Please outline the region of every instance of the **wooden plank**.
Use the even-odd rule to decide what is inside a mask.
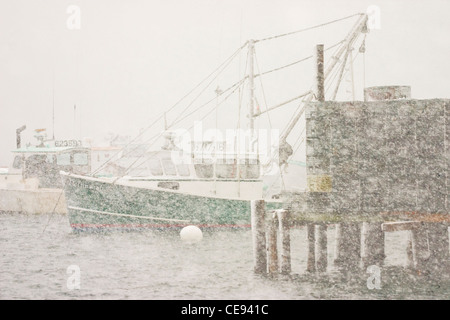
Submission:
[[[398,222],[386,222],[382,224],[382,231],[387,232],[403,231],[408,230],[414,230],[418,228],[422,223],[418,221],[400,221]]]

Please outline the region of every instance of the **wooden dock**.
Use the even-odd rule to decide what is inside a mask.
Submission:
[[[315,273],[326,273],[329,265],[334,265],[336,269],[344,273],[364,271],[373,266],[383,267],[385,258],[385,232],[409,231],[409,242],[406,248],[408,259],[408,267],[418,274],[433,274],[450,273],[449,241],[448,222],[408,221],[378,222],[343,222],[337,223],[333,221],[314,223],[307,221],[301,224],[306,227],[307,233],[304,244],[308,251],[306,272]],[[291,211],[284,209],[265,212],[264,200],[253,200],[252,205],[252,223],[254,258],[254,270],[255,274],[274,275],[291,273],[291,255],[290,230],[294,225]],[[328,261],[327,252],[327,229],[330,224],[336,225],[336,256],[334,261]]]

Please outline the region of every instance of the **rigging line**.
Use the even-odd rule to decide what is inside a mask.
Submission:
[[[236,173],[238,181],[237,188],[237,196],[240,197],[241,191],[241,184],[240,186],[241,178],[240,153],[241,147],[240,142],[241,144],[241,115],[242,101],[245,89],[245,82],[243,88],[239,92],[238,111],[237,136],[235,139],[236,143],[234,144],[236,149],[235,154],[236,152]],[[245,66],[244,70],[244,74],[246,74],[247,70],[249,64],[250,50],[247,52]],[[250,86],[250,80],[248,83],[249,88],[251,89]],[[253,49],[254,51],[254,47],[253,45]]]
[[[338,81],[340,82],[341,77],[346,74],[347,71],[346,70],[342,71],[342,73],[340,68],[333,68],[333,69],[327,79],[328,80],[327,83],[325,93],[327,93],[333,85],[334,82],[336,78],[339,75]],[[341,65],[345,66],[344,67],[343,66],[344,70],[347,62],[347,57],[349,54],[349,50],[348,48],[352,47],[353,43],[350,43],[347,49],[347,51],[344,57],[343,61],[341,61]],[[338,83],[337,88],[338,90],[339,85]],[[335,98],[331,99],[334,100],[334,99]],[[335,94],[334,97],[336,96]]]
[[[346,57],[344,59],[343,66],[343,70],[341,76],[340,74],[340,79],[347,75],[347,73],[350,71],[345,68],[346,64],[347,59],[348,60],[347,56],[350,54],[346,54]],[[354,63],[358,56],[359,52],[358,51],[351,61],[352,65]],[[336,91],[332,100],[336,97],[337,92],[339,88],[338,86],[334,89],[336,89]],[[327,90],[331,87],[332,83],[330,83],[327,89]]]
[[[95,170],[89,174],[89,176],[93,176],[101,170],[105,168],[108,163],[112,161],[115,157],[117,155],[124,150],[134,142],[140,137],[143,135],[144,131],[142,131],[139,135],[124,146],[119,150],[116,152],[101,165]],[[164,117],[164,113],[163,113],[157,118],[156,118],[146,130],[157,123],[158,122]],[[120,158],[122,158],[126,155],[128,155],[139,148],[141,146],[139,145],[131,149],[126,153],[121,156]]]
[[[348,59],[349,54],[346,54],[343,64],[343,69],[342,67],[341,74],[339,80],[340,81],[345,76],[346,76],[349,71],[345,68],[347,59]],[[334,95],[332,100],[334,100],[337,94],[338,88],[339,90],[339,83],[338,83],[335,89]],[[354,64],[355,60],[356,60],[360,52],[358,51],[351,61],[352,64]]]
[[[339,68],[334,68],[329,76],[330,77],[326,79],[328,80],[326,83],[325,93],[327,93],[332,86],[334,82],[334,81],[338,75],[340,70]],[[342,62],[341,63],[342,65]]]
[[[255,78],[267,74],[284,69],[285,68],[292,66],[301,62],[303,62],[310,59],[314,57],[315,56],[311,55],[309,56],[296,61],[280,67],[260,73],[259,73],[254,76]],[[325,49],[325,51],[327,51],[343,43],[346,40],[342,40]]]
[[[329,58],[326,64],[326,69],[328,69],[328,68],[333,61],[333,60],[337,60],[339,61],[340,59],[336,57],[336,54],[340,51],[342,47],[338,47]],[[340,40],[339,44],[343,44],[345,41],[345,39],[341,41]],[[329,79],[329,77],[326,79],[325,80]]]
[[[224,71],[225,68],[229,66],[229,65],[240,51],[241,49],[239,51],[235,52],[235,54],[231,57],[228,59],[227,63],[223,66],[222,70],[218,71],[218,72],[215,76],[200,92],[189,104],[181,113],[179,113],[177,117],[174,121],[175,122],[183,113],[187,111],[198,98],[198,97],[202,95],[211,84],[219,77],[220,73]]]
[[[301,98],[303,98],[308,95],[314,92],[310,91],[312,90],[305,92],[300,95],[290,99],[281,103],[266,109],[267,110],[262,111],[258,113],[254,114],[254,117],[258,117],[262,114],[266,113],[269,114],[269,111],[273,111],[273,110],[283,106]]]
[[[281,103],[270,108],[265,111],[264,111],[254,115],[257,116],[258,116],[269,111],[273,111],[272,110],[285,105],[293,101],[297,100],[306,96],[312,93],[312,87],[310,90],[306,92],[301,94],[301,95],[284,102]],[[346,40],[342,40],[324,50],[326,51],[331,49],[343,43]],[[274,71],[278,70],[277,69],[274,70],[259,74],[260,75],[261,75]],[[305,58],[302,60],[312,57],[311,55],[310,57],[306,58]],[[299,109],[298,107],[297,112]],[[278,68],[279,71],[280,68]]]
[[[268,71],[262,72],[264,73],[259,73],[254,76],[255,78],[267,74],[284,69],[285,68],[292,66],[301,62],[303,62],[309,59],[313,58],[313,55],[311,55],[309,56],[304,58],[286,65],[281,67],[276,68]]]
[[[304,103],[309,96],[308,94],[308,96],[304,96],[302,100],[299,104],[294,114],[298,114],[300,111]],[[282,137],[285,134],[288,128],[286,127],[282,132]],[[313,92],[313,86],[311,86],[309,92]]]
[[[241,118],[240,120],[241,114],[242,102],[245,90],[245,82],[242,89],[242,90],[239,91],[238,108],[238,118],[237,129],[241,128],[240,127]],[[245,74],[248,67],[248,54],[245,63],[244,74]],[[244,81],[250,77],[246,76],[243,79]]]
[[[93,172],[88,175],[92,176],[97,173],[102,169],[117,155],[124,150],[134,142],[138,140],[142,135],[152,127],[163,117],[165,113],[172,111],[178,104],[194,92],[198,88],[208,79],[214,74],[225,64],[244,48],[247,45],[248,41],[247,41],[213,71],[196,85],[196,86],[181,98],[167,110],[162,113],[157,119],[148,126],[141,131],[137,136],[116,152],[106,161]],[[140,146],[138,146],[133,149],[129,150],[125,155],[129,154],[136,150]],[[122,153],[122,158],[124,155]]]
[[[267,112],[268,119],[270,128],[272,129],[272,125],[270,115],[267,111],[268,111],[268,106],[266,98],[266,96],[264,88],[262,81],[262,77],[259,78],[260,81],[261,89],[265,106],[265,112]],[[260,73],[259,64],[257,59],[256,50],[255,51],[254,56],[258,73],[262,74]],[[259,114],[261,114],[261,111],[259,111]]]
[[[262,89],[263,98],[266,109],[267,117],[268,115],[269,125],[272,131],[272,124],[270,116],[270,114],[268,111],[267,102],[264,87],[262,81],[262,77],[260,77],[261,91]],[[286,189],[283,172],[282,171],[280,167],[280,177],[282,186],[282,190],[286,190]],[[259,73],[260,73],[259,66],[256,54],[256,51],[254,55],[254,56],[257,68]],[[272,155],[271,160],[272,162],[275,156],[275,155]],[[270,186],[273,187],[273,184]],[[261,110],[259,113],[261,114]]]
[[[296,152],[297,152],[299,148],[302,144],[306,136],[307,135],[302,135],[304,134],[306,130],[306,126],[304,126],[301,133],[300,133],[299,137],[294,144],[295,151],[294,149],[292,156],[294,156]],[[295,146],[298,142],[299,144],[296,146]],[[300,140],[301,138],[301,142]]]
[[[52,218],[60,201],[62,196],[64,192],[64,187],[63,187],[59,194],[59,195],[53,209],[51,214],[43,230],[43,234],[44,233]]]
[[[137,164],[139,160],[143,161],[138,164],[138,167],[144,163],[147,159],[151,159],[151,157],[148,158],[144,157],[142,158],[144,159],[140,159],[140,157],[136,157],[138,158],[128,166],[125,170],[125,172],[128,172],[131,168]],[[234,94],[239,87],[236,87],[233,91],[228,94],[218,105],[219,106],[225,102],[230,96]],[[151,140],[153,141],[160,137],[164,134],[164,131],[153,136],[144,142],[147,142]],[[213,108],[205,114],[200,120],[201,121],[205,119],[208,116],[214,111],[215,111],[215,108]],[[194,125],[192,125],[186,130],[188,130],[192,129]],[[173,123],[172,125],[167,128],[169,128],[177,123]],[[117,179],[113,181],[117,181]],[[183,120],[178,121],[179,122]]]
[[[209,100],[192,111],[188,114],[183,117],[184,118],[179,119],[175,119],[174,122],[168,127],[172,127],[176,124],[184,120],[193,114],[197,112],[201,109],[217,99],[218,98],[217,96]],[[230,87],[226,90],[228,91],[232,89],[234,87]],[[219,96],[223,95],[226,91],[223,91]],[[241,83],[236,83],[235,86],[237,86]],[[232,91],[232,92],[233,93],[235,90]]]
[[[299,136],[299,137],[294,144],[294,148],[295,147],[295,143],[296,145],[299,140],[301,136],[302,138],[302,140],[298,146],[297,145],[295,152],[294,150],[293,155],[295,154],[303,141],[305,137],[305,136],[302,137],[303,133],[305,132],[306,126],[302,129],[302,131]],[[347,58],[348,55],[347,54],[344,60],[343,65],[344,72],[342,76],[343,76],[349,71],[345,70],[345,66]],[[355,61],[359,53],[359,51],[352,60],[352,64]],[[335,69],[338,70],[340,69]]]
[[[342,63],[341,69],[339,75],[335,89],[332,96],[332,101],[336,99],[337,94],[344,74],[345,73],[345,69],[348,57],[349,57],[349,51],[347,51],[347,52],[345,55],[344,60]]]
[[[338,19],[332,21],[309,27],[295,31],[282,34],[265,38],[259,40],[255,40],[255,44],[257,42],[261,42],[269,40],[276,39],[282,37],[299,33],[317,28],[318,28],[334,23],[348,19],[354,17],[354,16],[363,15],[363,13],[359,13]]]
[[[330,81],[327,81],[328,85],[325,92],[327,92],[330,88],[331,87],[333,82],[337,75],[339,68],[335,68],[337,69],[333,69]],[[354,58],[353,58],[351,62],[354,63],[354,62],[357,57],[359,53],[358,51],[357,53]],[[347,56],[349,54],[346,54],[345,58],[344,56],[344,64],[346,64]],[[356,41],[356,38],[355,41],[349,44],[349,46],[353,47],[353,43],[354,45]],[[348,70],[345,70],[342,76],[346,75],[347,71]],[[332,100],[334,100],[333,98]]]

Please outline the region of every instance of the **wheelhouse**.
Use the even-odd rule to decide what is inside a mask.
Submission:
[[[44,188],[58,188],[63,186],[58,172],[63,171],[79,174],[88,174],[91,170],[91,156],[89,148],[81,147],[25,147],[14,150],[14,158],[10,172],[19,174],[21,173],[24,179],[31,178],[37,178],[39,181],[39,187]]]

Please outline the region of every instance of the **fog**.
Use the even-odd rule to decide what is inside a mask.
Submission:
[[[44,1],[12,1],[0,0],[0,166],[8,166],[11,159],[10,151],[15,148],[15,129],[25,124],[28,128],[23,133],[23,142],[33,142],[34,129],[46,128],[49,138],[54,134],[57,139],[79,139],[90,136],[99,145],[108,133],[135,136],[141,128],[148,126],[161,112],[169,108],[249,39],[259,39],[301,29],[364,11],[372,4],[380,7],[381,26],[367,34],[364,78],[361,58],[355,61],[356,100],[362,100],[363,86],[392,85],[409,85],[412,89],[412,97],[417,99],[448,98],[450,40],[448,36],[450,1],[356,1],[240,0],[220,1],[216,0],[114,1],[109,0],[81,1],[48,0]],[[343,39],[355,20],[350,20],[336,26],[293,37],[288,44],[277,40],[267,45],[262,43],[256,47],[259,68],[268,70],[312,54],[315,44],[322,43],[329,46]],[[307,65],[289,76],[280,76],[264,87],[268,105],[273,105],[308,90],[314,75],[312,65]],[[208,93],[214,95],[215,87],[225,88],[242,78],[246,54],[245,48],[238,63],[213,83]],[[220,125],[225,128],[229,119],[234,127],[236,114],[230,111],[237,102],[230,101],[219,113]],[[71,4],[80,8],[80,28],[68,28],[68,22],[72,13],[67,11]],[[276,113],[281,127],[291,118],[296,104]],[[188,126],[199,119],[194,116],[181,125]],[[348,91],[344,90],[338,99],[349,100]],[[152,129],[155,133],[164,129],[162,122]],[[176,117],[176,113],[167,113],[168,123]]]

